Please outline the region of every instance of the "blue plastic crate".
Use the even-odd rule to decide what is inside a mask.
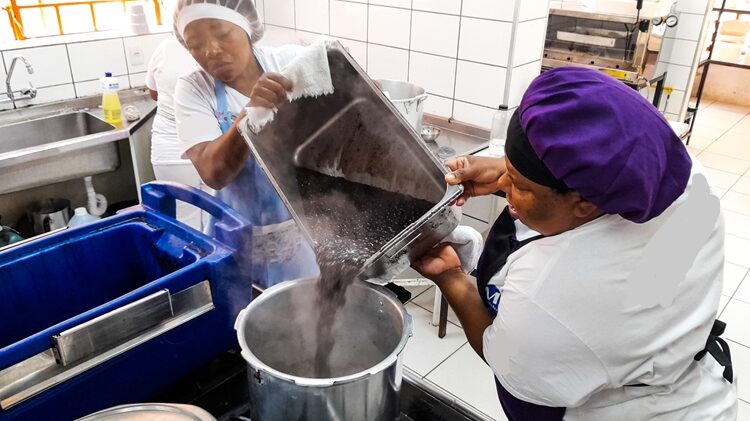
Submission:
[[[127,209],[115,216],[87,225],[67,230],[0,252],[0,419],[73,419],[113,405],[142,401],[186,373],[237,344],[233,326],[237,313],[250,302],[252,294],[251,281],[242,278],[234,255],[249,245],[252,227],[236,213],[206,193],[173,183],[158,182],[142,186],[143,205]],[[209,212],[216,219],[213,239],[175,220],[175,199],[191,203]]]

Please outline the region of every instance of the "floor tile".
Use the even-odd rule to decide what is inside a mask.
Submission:
[[[717,137],[707,136],[703,136],[696,134],[694,131],[691,135],[689,144],[687,148],[696,148],[700,150],[706,149],[710,144],[717,140]]]
[[[737,420],[740,421],[750,420],[750,403],[740,400],[738,404],[738,416]],[[737,381],[740,382],[740,380]]]
[[[423,293],[431,287],[430,285],[410,285],[406,284],[406,285],[401,284],[401,282],[395,282],[398,284],[402,286],[408,290],[411,294],[411,298],[409,302],[413,302],[414,299]]]
[[[728,262],[737,264],[741,266],[750,267],[750,240],[732,235],[726,233],[725,240],[725,258]]]
[[[719,110],[731,112],[741,114],[746,114],[750,113],[750,109],[747,105],[735,104],[731,104],[724,102],[715,102],[710,106],[711,110]]]
[[[724,155],[718,154],[708,151],[704,151],[699,155],[698,160],[706,167],[720,170],[741,175],[745,173],[750,167],[750,161],[743,160]]]
[[[458,398],[484,413],[495,418],[501,416],[503,412],[497,396],[494,379],[494,375],[491,369],[475,352],[468,343],[441,364],[430,374],[426,378],[442,388],[448,390]]]
[[[412,300],[412,303],[418,305],[423,308],[429,311],[432,311],[434,303],[434,298],[435,290],[436,286],[431,286],[423,293],[419,296]]]
[[[716,187],[711,187],[712,190],[716,195],[718,197],[721,199],[725,196],[728,190]],[[722,204],[722,209],[724,209],[723,205]]]
[[[466,407],[480,416],[484,415],[484,419],[496,421],[509,421],[505,415],[502,411],[496,414],[487,414],[476,408],[459,398],[455,396],[451,390],[446,389],[442,386],[438,385],[431,381],[427,379],[422,379],[422,381],[428,384],[434,388],[441,390],[447,393],[452,395],[457,404],[461,404],[462,406]],[[495,394],[495,400],[499,402],[499,398]],[[454,379],[454,385],[456,382]]]
[[[734,132],[736,132],[747,136],[750,135],[750,118],[746,117],[745,118],[732,127],[731,130]]]
[[[727,191],[721,198],[721,206],[722,210],[727,211],[731,211],[747,215],[750,215],[750,195],[739,193],[732,191]]]
[[[727,210],[724,210],[725,226],[725,233],[744,238],[750,240],[750,216],[743,214]],[[750,250],[747,251],[750,255]]]
[[[724,270],[724,279],[722,291],[722,294],[731,298],[748,272],[748,268],[731,263],[725,261]]]
[[[714,105],[698,113],[696,117],[696,124],[705,124],[717,127],[730,127],[736,124],[747,115],[747,110],[743,108],[734,108],[723,106],[718,106]]]
[[[728,303],[730,299],[731,298],[721,294],[720,299],[719,306],[717,312],[717,318],[721,318],[724,309],[725,309],[727,303]]]
[[[750,111],[750,107],[744,105],[725,103],[718,102],[714,102],[709,108],[713,111],[715,110],[719,110],[743,115],[747,115]]]
[[[731,299],[721,315],[721,319],[728,324],[724,335],[726,339],[730,339],[741,344],[746,346],[750,344],[750,329],[748,329],[748,320],[750,320],[750,303],[746,303],[735,299]]]
[[[747,139],[747,135],[734,131],[729,131],[724,134],[716,141],[705,149],[708,151],[730,156],[745,160],[750,160],[750,143]]]
[[[700,103],[699,110],[703,110],[707,108],[716,102],[715,100],[706,98],[702,98]],[[691,104],[694,103],[695,99],[696,98],[691,98]]]
[[[438,337],[436,328],[431,325],[431,313],[414,304],[410,303],[405,307],[412,317],[413,325],[413,335],[408,341],[404,355],[404,365],[420,375],[425,376],[447,358],[460,348],[463,344],[467,343],[463,330],[452,324],[448,324],[446,336],[442,339]]]
[[[703,148],[699,148],[694,146],[692,142],[691,143],[691,144],[687,146],[686,147],[689,152],[695,157],[698,157],[705,147]],[[713,143],[713,140],[709,142],[709,145],[712,141]]]
[[[728,189],[736,183],[740,177],[740,175],[712,168],[705,168],[708,180],[711,185],[712,186],[724,189]]]
[[[416,304],[429,311],[432,311],[434,307],[434,300],[435,292],[437,287],[433,287],[421,295],[417,299],[413,301],[415,305]],[[452,308],[449,307],[448,312],[448,320],[458,326],[460,326],[460,322]],[[437,327],[434,328],[437,329]]]
[[[739,286],[736,290],[732,298],[738,300],[748,303],[750,303],[750,277],[746,274],[744,278],[741,282]]]
[[[738,397],[746,401],[750,400],[750,348],[732,341],[728,343],[731,353],[733,368],[738,379],[737,384]],[[738,420],[743,420],[743,418],[738,418]]]
[[[701,138],[715,140],[720,138],[724,134],[728,131],[728,127],[719,128],[712,126],[704,125],[700,125],[696,124],[693,128],[692,132],[691,137],[696,136]],[[691,139],[691,145],[693,143]]]
[[[750,176],[744,176],[739,179],[731,188],[731,190],[740,193],[750,195]]]

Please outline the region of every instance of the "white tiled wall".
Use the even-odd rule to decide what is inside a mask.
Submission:
[[[3,62],[0,68],[0,76],[4,79],[13,56],[21,55],[28,59],[35,71],[30,76],[21,62],[17,63],[12,80],[12,88],[16,90],[26,87],[29,81],[38,89],[36,99],[16,101],[18,106],[43,103],[91,95],[100,94],[99,79],[107,71],[118,77],[121,87],[126,88],[144,86],[148,60],[158,44],[170,34],[164,33],[146,35],[36,47],[2,51]],[[10,103],[0,105],[1,109],[13,108]]]
[[[267,45],[308,42],[322,32],[338,38],[358,63],[372,78],[406,80],[424,87],[431,96],[425,104],[425,112],[488,128],[495,110],[503,103],[515,108],[530,81],[539,74],[549,0],[306,0],[277,0],[264,2],[260,11],[266,22],[266,35],[261,42]]]
[[[711,0],[677,0],[674,8],[679,22],[674,28],[668,28],[665,33],[657,65],[657,74],[666,71],[667,75],[665,85],[674,89],[671,95],[662,97],[660,108],[669,119],[681,121],[685,117],[690,97],[685,94],[690,92],[694,81],[692,75],[694,75],[699,61],[706,34],[707,14]]]
[[[338,38],[358,63],[374,78],[407,80],[424,87],[431,96],[425,104],[426,112],[488,128],[494,111],[501,103],[516,107],[528,83],[539,73],[549,0],[304,0],[274,0],[257,3],[266,24],[266,34],[261,42],[268,45],[310,42],[320,34],[329,34]],[[13,78],[13,89],[24,87],[30,79],[39,90],[34,104],[100,93],[98,80],[106,70],[118,77],[122,87],[143,86],[148,61],[155,48],[168,34],[156,34],[71,43],[1,52],[5,65],[0,67],[1,77],[14,54],[22,54],[30,60],[35,70],[34,75],[26,75],[25,69],[17,69]]]

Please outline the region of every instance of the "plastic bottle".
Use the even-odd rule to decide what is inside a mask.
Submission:
[[[499,156],[504,155],[504,147],[507,134],[507,130],[511,116],[511,114],[506,105],[501,105],[496,113],[494,114],[491,128],[489,145],[489,149],[488,151],[490,155]]]
[[[118,127],[122,127],[121,108],[119,97],[117,92],[119,89],[119,83],[116,77],[113,77],[111,72],[106,72],[104,77],[100,79],[102,94],[102,104],[104,119],[104,121]]]
[[[87,211],[85,207],[79,207],[75,209],[73,217],[69,220],[68,226],[72,228],[87,224],[95,221],[100,218],[90,215]]]

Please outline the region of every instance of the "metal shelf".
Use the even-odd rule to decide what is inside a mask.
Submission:
[[[712,10],[719,13],[714,22],[714,27],[710,42],[708,45],[708,56],[699,62],[698,67],[703,69],[697,91],[695,108],[694,114],[697,113],[707,78],[711,65],[731,67],[742,69],[750,69],[750,65],[729,62],[712,59],[722,16],[725,13],[746,14],[750,14],[750,10],[736,9],[729,9],[725,7],[727,0],[722,0],[721,7],[713,7]],[[692,132],[693,126],[695,119],[695,115],[693,115],[690,122],[690,132]],[[750,52],[745,53],[750,55]]]
[[[746,64],[736,63],[712,59],[707,61],[711,63],[709,64],[714,64],[723,66],[739,68],[744,69],[750,69],[750,65]]]
[[[715,6],[712,10],[714,11],[726,13],[748,14],[750,14],[750,10],[738,9],[728,9],[716,8]]]

